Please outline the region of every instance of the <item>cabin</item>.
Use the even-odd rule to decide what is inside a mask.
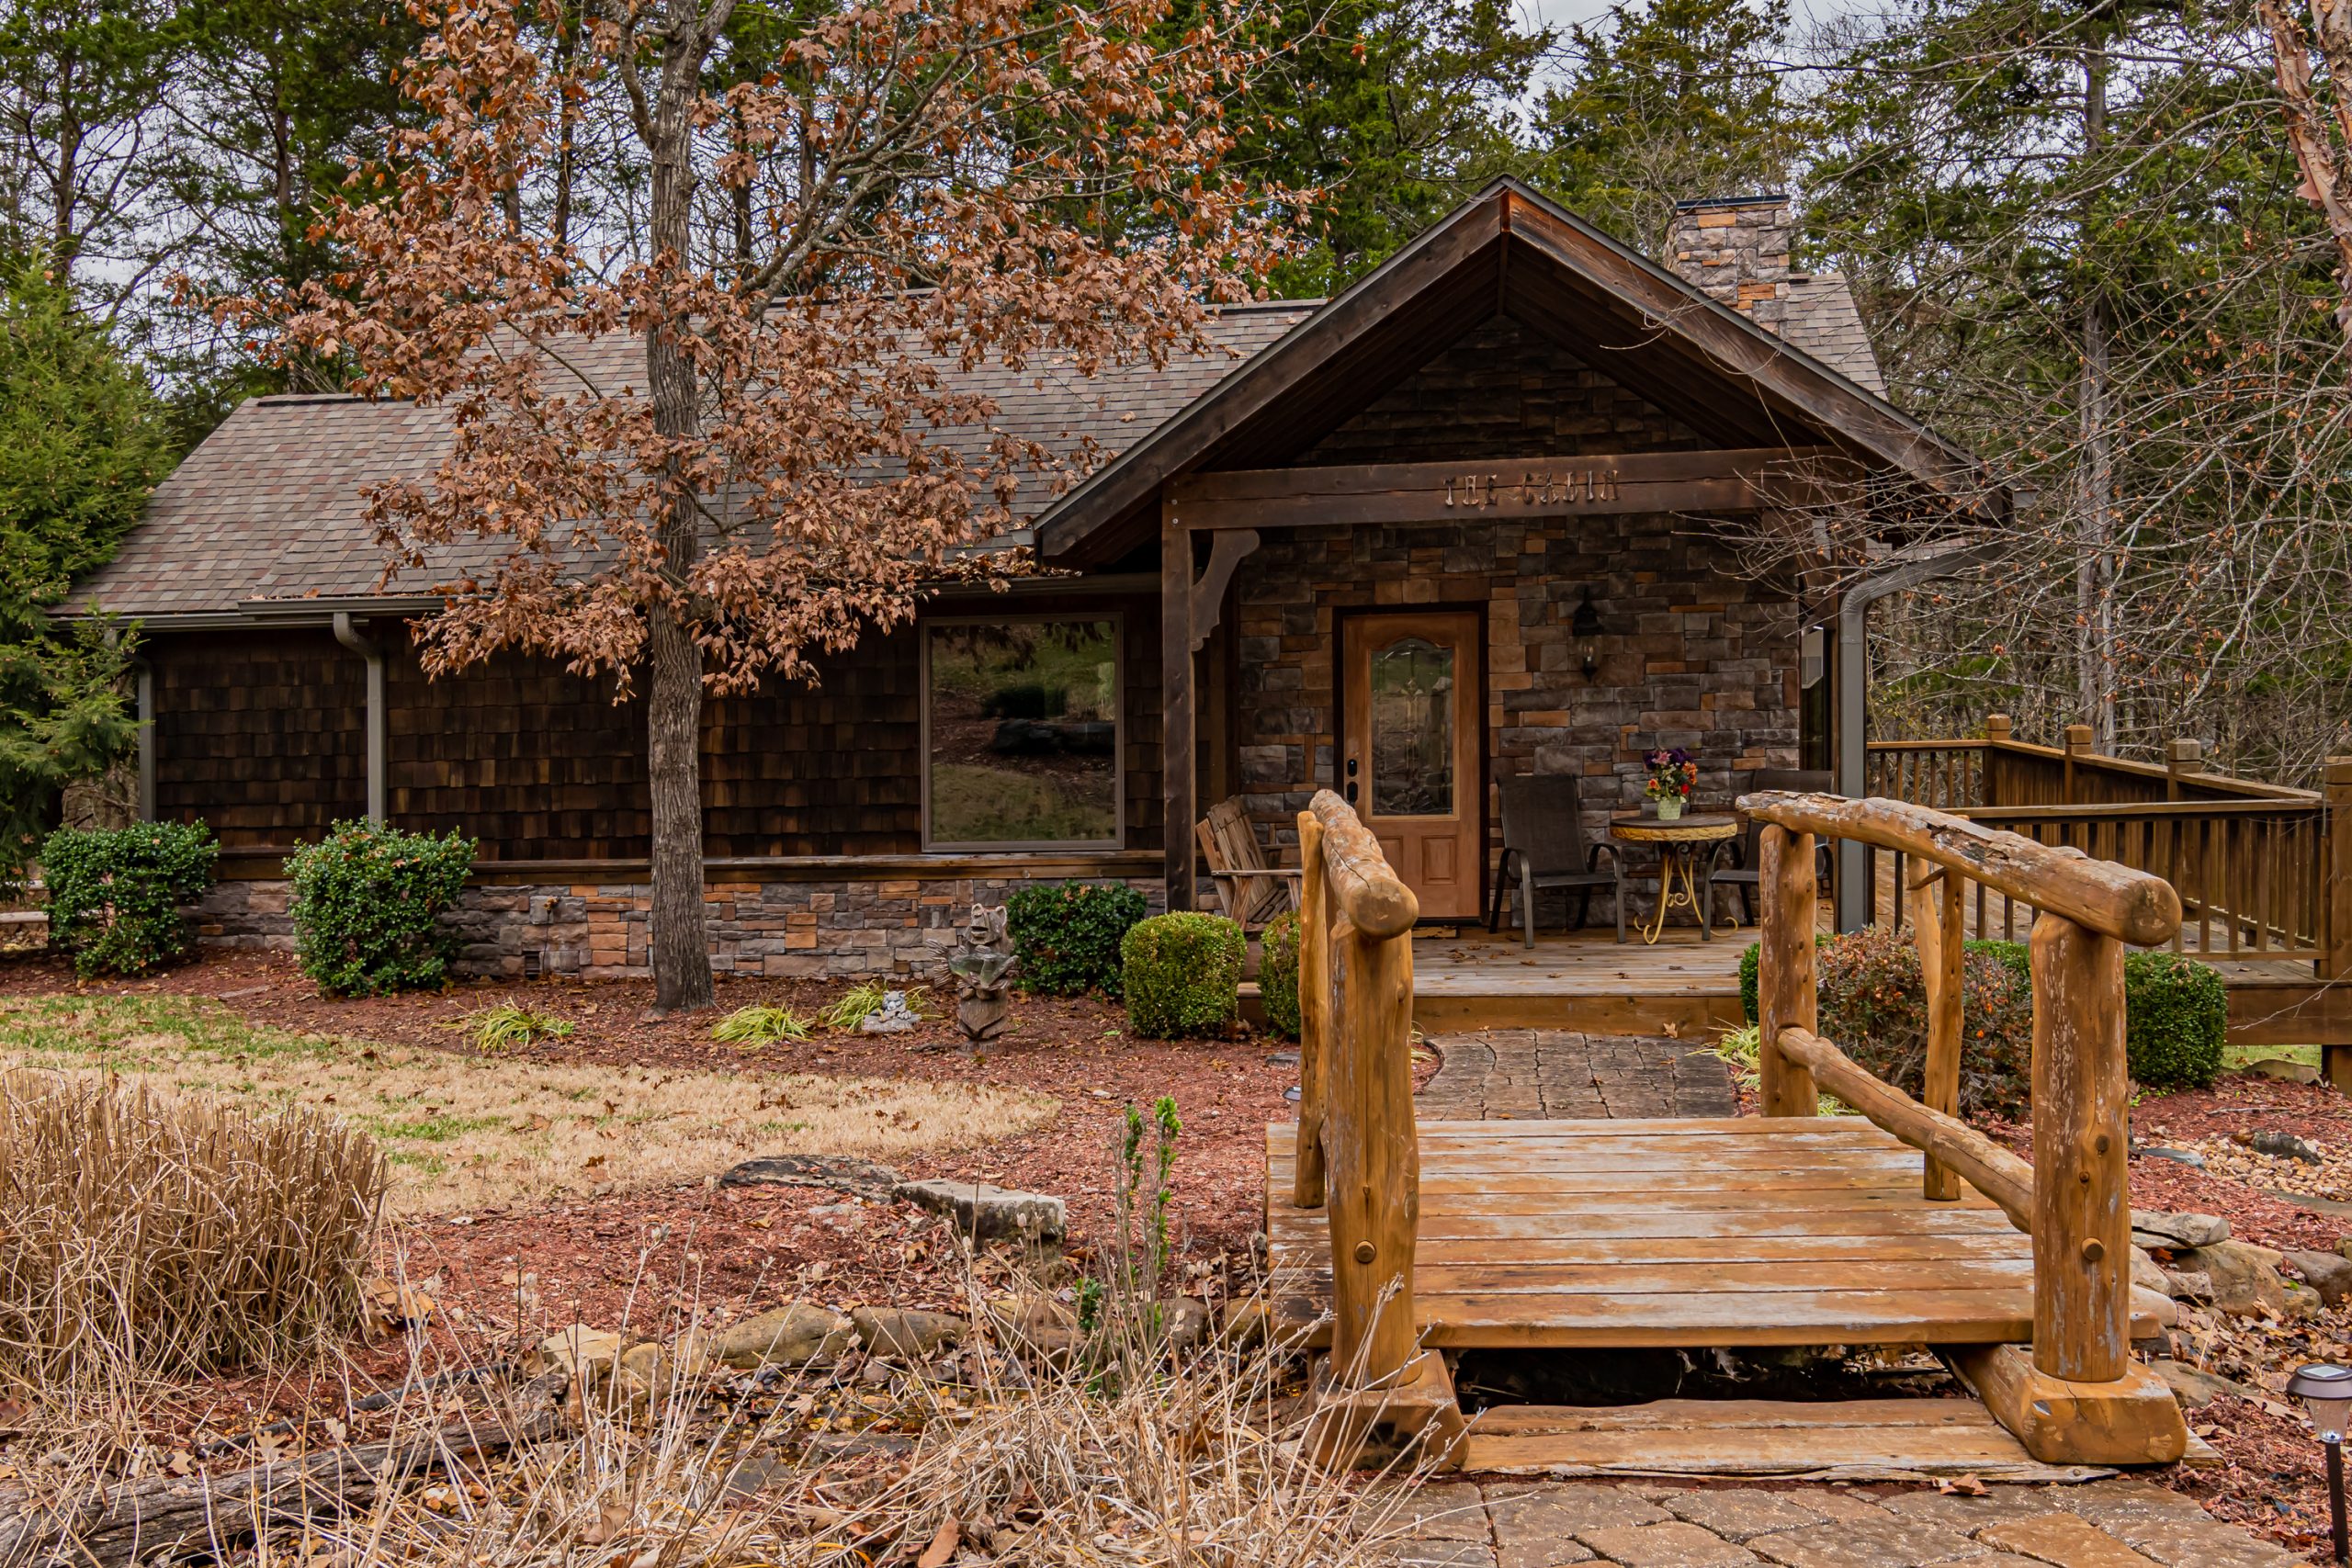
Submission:
[[[965,372],[1004,426],[1062,451],[1085,439],[1114,454],[1072,490],[1025,486],[1013,535],[1045,570],[1001,592],[944,587],[914,624],[821,660],[814,684],[783,682],[707,704],[701,760],[714,967],[731,976],[934,975],[966,909],[1037,880],[1125,881],[1159,909],[1253,903],[1265,886],[1213,880],[1204,837],[1297,874],[1296,813],[1325,786],[1361,810],[1432,928],[1498,912],[1507,785],[1574,780],[1577,832],[1596,845],[1641,802],[1645,752],[1679,747],[1696,759],[1695,807],[1714,810],[1787,771],[1965,814],[2173,878],[2197,918],[2177,941],[2223,964],[2241,1040],[2352,1044],[2352,910],[2351,763],[2324,795],[2211,773],[2186,739],[2161,766],[2031,741],[1990,715],[1982,738],[1883,740],[1867,733],[1865,643],[1871,603],[1973,562],[1967,546],[1929,547],[1916,520],[1932,511],[1949,538],[1998,540],[2014,502],[1996,477],[1892,405],[1845,280],[1796,269],[1791,205],[1781,196],[1697,203],[1680,209],[1664,265],[1508,179],[1483,191],[1336,299],[1229,307],[1214,321],[1215,352],[1165,367]],[[242,404],[154,494],[147,518],[74,602],[137,620],[142,631],[138,804],[147,818],[208,822],[223,847],[222,878],[199,912],[206,941],[250,946],[290,942],[284,856],[341,818],[477,838],[478,868],[458,915],[465,970],[508,975],[635,976],[648,968],[650,809],[642,706],[549,660],[514,654],[433,680],[413,656],[407,622],[438,601],[384,570],[359,493],[372,480],[428,474],[447,439],[444,415],[402,403],[298,394]],[[1658,917],[1661,861],[1636,850],[1621,890],[1645,942],[1546,941],[1550,962],[1534,972],[1499,940],[1430,953],[1415,1000],[1423,1023],[1697,1031],[1739,1020],[1736,940]],[[1829,880],[1840,927],[1902,917],[1887,858],[1847,844]],[[1881,555],[1860,572],[1821,572],[1784,544],[1827,507],[1859,514]],[[1754,911],[1750,887],[1700,896],[1724,917]],[[2017,927],[2014,910],[1970,911],[1984,935]]]
[[[1214,356],[1081,378],[976,372],[1006,423],[1059,443],[1090,434],[1119,453],[1069,494],[1030,494],[1022,542],[1055,571],[1001,594],[942,592],[916,626],[823,661],[820,680],[709,703],[702,759],[717,967],[751,975],[927,971],[949,945],[959,910],[1033,878],[1123,879],[1165,908],[1204,902],[1191,826],[1208,804],[1238,797],[1273,855],[1295,851],[1291,818],[1317,787],[1361,787],[1430,916],[1469,919],[1483,909],[1499,842],[1496,782],[1524,773],[1575,773],[1592,820],[1638,806],[1642,752],[1681,745],[1699,759],[1702,798],[1728,801],[1754,772],[1831,755],[1834,605],[1744,570],[1733,530],[1824,470],[1965,495],[1996,526],[2007,498],[1959,454],[1891,406],[1844,281],[1794,269],[1789,204],[1777,196],[1688,208],[1667,268],[1510,182],[1482,193],[1339,299],[1226,310]],[[428,470],[443,439],[440,415],[400,403],[297,394],[245,402],[157,491],[148,518],[76,602],[138,620],[143,637],[139,803],[149,817],[208,822],[224,847],[223,880],[202,913],[208,940],[255,945],[288,940],[282,856],[342,818],[477,837],[481,868],[463,916],[469,967],[510,974],[628,975],[645,967],[649,807],[640,705],[527,656],[429,681],[410,652],[404,620],[432,602],[388,584],[357,493],[368,481]],[[1369,703],[1394,684],[1425,703],[1409,778],[1366,752]]]

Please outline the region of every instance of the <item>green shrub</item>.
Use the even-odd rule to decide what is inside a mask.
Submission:
[[[1874,926],[1822,942],[1818,961],[1819,1031],[1873,1075],[1916,1097],[1923,1092],[1927,1029],[1925,988],[1917,947],[1908,935]],[[1999,955],[1973,950],[1962,958],[1962,1029],[1960,1102],[1963,1117],[1989,1113],[2014,1117],[2027,1110],[2030,1096],[2032,1020],[2030,988]]]
[[[712,1038],[718,1043],[734,1043],[748,1048],[786,1041],[806,1041],[811,1033],[813,1023],[786,1005],[751,1004],[736,1010],[713,1027]]]
[[[2132,952],[2124,960],[2124,997],[2127,1065],[2132,1077],[2146,1088],[2211,1087],[2222,1070],[2227,1030],[2227,992],[2218,972],[2210,965],[2169,952]],[[2030,988],[2030,948],[2024,942],[1972,940],[1967,951],[1985,953],[2011,970],[2020,987]]]
[[[139,975],[184,954],[191,945],[191,933],[179,910],[201,897],[212,881],[219,850],[205,825],[150,822],[116,829],[60,829],[48,836],[40,853],[51,946],[73,955],[79,975]]]
[[[1270,1028],[1286,1039],[1298,1040],[1301,1031],[1299,994],[1299,921],[1295,912],[1284,912],[1267,924],[1261,937],[1261,954],[1259,976],[1260,996]]]
[[[1142,894],[1123,884],[1067,883],[1057,886],[1032,886],[1018,890],[1007,898],[1008,931],[1019,959],[1018,984],[1025,990],[1052,995],[1075,995],[1097,990],[1115,999],[1120,994],[1122,979],[1122,943],[1127,933],[1148,912]]]
[[[1150,917],[1132,926],[1122,942],[1123,982],[1130,1023],[1138,1034],[1149,1038],[1166,1038],[1222,1030],[1238,1017],[1239,976],[1246,949],[1240,926],[1224,916],[1186,912]]]
[[[2126,954],[2124,968],[2127,1057],[2132,1077],[2147,1088],[2211,1087],[2221,1072],[2227,1032],[2228,994],[2219,973],[2211,965],[2168,952],[2136,952]]]
[[[460,895],[473,861],[477,841],[458,835],[415,834],[365,820],[337,822],[323,840],[292,853],[287,863],[294,892],[291,912],[299,966],[330,995],[372,995],[444,983],[456,945],[456,936],[438,919]]]
[[[478,1052],[493,1055],[526,1049],[545,1039],[569,1038],[574,1032],[574,1024],[566,1019],[517,1004],[503,1004],[444,1023],[439,1027],[463,1032]]]
[[[1743,952],[1738,967],[1739,988],[1744,1018],[1748,1024],[1755,1024],[1760,1021],[1759,985],[1760,943],[1752,943]],[[1815,932],[1816,948],[1831,939],[1826,933]]]

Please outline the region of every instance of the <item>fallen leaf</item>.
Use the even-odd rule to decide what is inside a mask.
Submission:
[[[937,1532],[917,1560],[917,1568],[944,1568],[955,1552],[961,1538],[957,1520],[951,1516],[943,1521]]]

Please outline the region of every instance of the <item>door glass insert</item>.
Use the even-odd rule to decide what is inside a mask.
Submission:
[[[1446,816],[1454,810],[1454,650],[1417,637],[1404,638],[1371,653],[1369,680],[1373,811],[1383,816]]]

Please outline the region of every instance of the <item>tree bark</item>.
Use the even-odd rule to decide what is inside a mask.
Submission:
[[[707,934],[699,779],[699,726],[703,672],[700,650],[675,607],[660,603],[650,606],[649,774],[651,802],[651,957],[659,1011],[704,1009],[715,1001]],[[692,206],[695,186],[689,111],[707,39],[693,0],[671,0],[663,36],[662,68],[646,130],[650,166],[650,233],[655,265],[683,268],[690,258]],[[646,334],[648,385],[656,433],[684,447],[700,434],[699,387],[677,336],[685,326],[657,310]],[[654,502],[666,577],[683,598],[698,550],[698,500],[690,479],[673,464],[657,486]]]
[[[2100,751],[2113,752],[2117,730],[2114,584],[2114,466],[2110,429],[2111,352],[2107,304],[2100,283],[2094,276],[2086,295],[2082,326],[2081,424],[2084,444],[2081,500],[2076,554],[2076,658],[2079,703]],[[2107,138],[2107,54],[2104,36],[2094,30],[2084,52],[2084,164],[2094,172]],[[2095,233],[2096,192],[2086,191],[2079,244],[2087,253]],[[2096,17],[2088,25],[2095,29],[2105,24]]]

